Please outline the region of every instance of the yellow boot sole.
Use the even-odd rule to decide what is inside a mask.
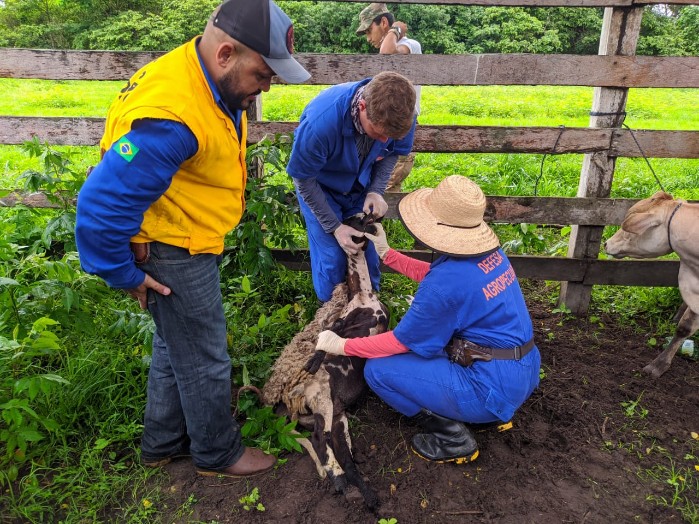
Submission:
[[[442,464],[445,463],[466,464],[474,461],[478,458],[479,454],[479,450],[475,450],[470,456],[453,458],[452,459],[434,460],[425,457],[418,452],[411,446],[413,453],[422,459],[429,462]]]

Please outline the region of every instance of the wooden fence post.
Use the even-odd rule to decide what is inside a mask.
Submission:
[[[248,122],[258,121],[262,121],[262,104],[261,95],[256,97],[254,102],[247,108],[246,113]],[[260,178],[264,177],[264,163],[262,159],[256,158],[249,167],[248,173],[249,177]]]
[[[634,55],[640,31],[643,7],[605,8],[599,51],[598,55]],[[607,152],[588,153],[584,156],[577,196],[605,198],[610,195],[616,159]],[[590,128],[620,128],[624,120],[628,88],[595,87],[594,92],[593,104],[590,116]],[[567,256],[574,258],[593,259],[598,258],[604,226],[572,226]],[[574,282],[562,282],[558,305],[565,304],[575,315],[581,315],[587,312],[591,296],[592,286]]]

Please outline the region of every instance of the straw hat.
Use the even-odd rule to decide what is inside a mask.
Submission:
[[[499,240],[493,231],[483,220],[486,203],[486,198],[479,186],[468,178],[460,175],[453,175],[446,178],[434,189],[427,188],[419,189],[407,195],[399,202],[398,209],[400,217],[410,233],[422,243],[435,251],[459,257],[469,257],[484,254],[499,247]]]

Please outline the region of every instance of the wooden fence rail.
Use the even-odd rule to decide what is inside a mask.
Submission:
[[[429,125],[419,125],[416,130],[413,151],[418,152],[449,153],[547,153],[562,154],[604,152],[611,157],[699,158],[699,131],[630,130],[617,128],[580,128]],[[91,146],[98,144],[104,130],[104,118],[36,117],[0,117],[0,144],[21,144],[35,136],[56,145]],[[292,134],[298,122],[270,122],[258,121],[249,123],[248,144],[258,143],[265,135]]]
[[[486,222],[515,224],[522,223],[560,226],[573,224],[593,226],[620,225],[625,213],[637,200],[631,199],[585,198],[507,196],[488,196],[485,217]],[[26,194],[21,192],[13,191],[8,194],[0,197],[0,207],[13,207],[19,205],[34,208],[47,208],[58,207],[48,201],[43,193]],[[404,194],[388,192],[385,196],[389,206],[386,218],[397,218],[397,203]]]
[[[540,280],[573,281],[589,285],[677,286],[679,263],[673,260],[629,261],[600,260],[534,256],[511,256],[513,265],[519,277]],[[488,196],[485,219],[489,223],[522,223],[560,225],[572,224],[594,226],[619,225],[629,207],[638,201],[631,199],[577,198],[502,196]],[[0,198],[0,207],[23,205],[41,208],[54,207],[42,193],[24,194],[14,192]],[[307,250],[290,251],[286,250],[273,250],[273,255],[278,262],[293,270],[310,270]],[[402,194],[386,194],[389,210],[385,218],[397,218],[397,204]],[[432,254],[424,250],[402,251],[421,260],[430,260]],[[384,267],[384,271],[392,271]]]
[[[600,285],[648,286],[667,286],[676,287],[678,280],[679,262],[671,260],[644,260],[630,261],[583,259],[576,259],[563,257],[528,256],[508,255],[518,277],[536,280],[561,281],[573,281],[587,286]],[[296,270],[310,270],[309,254],[305,249],[293,252],[286,250],[273,250],[273,257],[286,267]],[[432,261],[432,254],[423,250],[400,251],[421,260]],[[384,271],[393,271],[384,267]]]
[[[294,55],[312,75],[307,85],[324,85],[341,83],[372,76],[384,70],[399,71],[418,85],[531,85],[664,88],[699,87],[699,57],[675,57],[595,55],[482,54],[478,55],[410,55],[302,54]],[[139,68],[162,54],[157,52],[134,52],[4,49],[0,54],[0,77],[35,79],[74,80],[126,80]]]

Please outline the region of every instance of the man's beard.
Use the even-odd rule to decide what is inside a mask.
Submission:
[[[236,67],[223,76],[219,84],[219,88],[222,100],[230,110],[246,110],[252,103],[252,101],[247,99],[254,95],[260,95],[261,89],[253,93],[241,93],[236,88],[239,78],[239,69]]]

